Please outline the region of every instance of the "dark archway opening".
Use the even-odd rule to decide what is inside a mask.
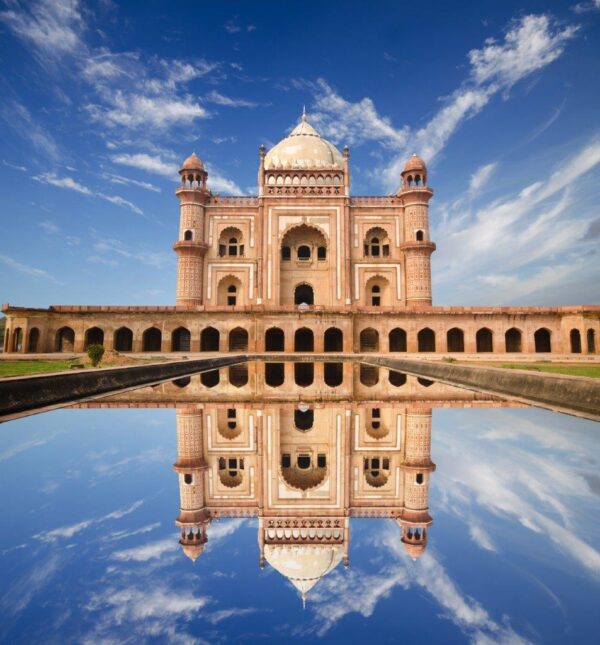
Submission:
[[[242,364],[240,365],[234,365],[229,367],[228,376],[230,384],[237,388],[245,386],[248,382],[248,368],[246,364]]]
[[[379,352],[379,335],[378,331],[372,328],[368,328],[362,330],[359,337],[360,349],[361,352]]]
[[[399,328],[393,328],[389,333],[388,339],[389,341],[389,352],[407,352],[407,339],[406,330]]]
[[[522,350],[522,336],[521,331],[515,328],[511,328],[505,332],[505,342],[506,352],[511,352],[520,353]]]
[[[587,349],[588,353],[593,354],[596,352],[595,341],[595,331],[591,329],[590,328],[587,332]]]
[[[158,328],[152,327],[143,332],[142,343],[142,351],[146,352],[153,351],[160,351],[161,349],[162,336],[161,332]]]
[[[343,380],[343,363],[324,363],[324,378],[325,384],[331,387],[336,387],[342,384]]]
[[[447,331],[447,352],[464,352],[464,334],[462,330],[458,328],[453,328]]]
[[[191,345],[191,333],[187,328],[183,327],[179,327],[172,332],[171,343],[171,351],[176,352],[189,352]]]
[[[581,344],[581,336],[579,330],[573,328],[570,332],[570,344],[572,353],[581,353],[582,349]]]
[[[34,327],[29,330],[27,349],[28,353],[34,353],[38,351],[39,337],[39,328]]]
[[[551,334],[549,330],[545,328],[537,329],[534,334],[535,352],[538,353],[547,353],[551,352]]]
[[[207,352],[219,352],[220,334],[218,330],[212,327],[208,327],[203,329],[201,333],[200,344],[200,351]]]
[[[313,384],[314,378],[314,363],[306,363],[294,363],[294,374],[295,382],[298,386],[303,387],[307,387]]]
[[[132,330],[126,327],[121,327],[115,332],[114,341],[114,347],[115,351],[128,352],[132,351],[133,345],[133,334]]]
[[[327,329],[324,334],[324,352],[339,352],[343,351],[343,332],[337,328],[333,327]]]
[[[175,379],[171,382],[179,388],[183,388],[190,384],[191,380],[191,376],[186,376],[188,377],[183,377],[176,379]]]
[[[232,352],[236,351],[240,352],[244,352],[248,350],[248,331],[242,328],[238,327],[230,331],[229,336],[229,351]]]
[[[436,352],[435,333],[429,328],[424,328],[418,332],[417,338],[418,344],[418,352]]]
[[[298,430],[305,431],[309,430],[313,427],[314,419],[314,410],[310,409],[306,410],[302,410],[296,409],[294,412],[294,422],[295,426]]]
[[[314,305],[314,290],[310,285],[306,284],[301,284],[295,287],[294,294],[294,305],[300,305],[304,304],[307,305]]]
[[[283,330],[276,327],[274,327],[267,330],[265,336],[265,351],[284,351],[284,345],[285,339]]]
[[[433,386],[434,381],[420,377],[417,378],[418,383],[424,387],[430,387],[432,384]]]
[[[492,331],[487,328],[482,328],[477,331],[476,336],[476,352],[493,352],[493,338]]]
[[[56,342],[55,347],[57,352],[72,352],[74,349],[75,338],[75,334],[73,330],[69,327],[62,327],[57,331],[56,338]]]
[[[296,330],[294,338],[294,352],[314,352],[314,336],[313,331],[307,328],[301,328]]]
[[[104,331],[98,327],[92,327],[85,332],[84,341],[84,351],[91,345],[103,345],[104,341]]]
[[[359,373],[360,383],[368,387],[371,387],[377,384],[379,380],[379,368],[373,366],[361,364]]]
[[[405,385],[407,381],[407,376],[403,373],[391,370],[389,372],[389,381],[393,386],[398,387]]]
[[[210,388],[214,387],[219,384],[220,380],[220,373],[218,369],[205,372],[201,373],[200,376],[201,383],[206,387]]]
[[[281,386],[284,382],[285,378],[284,374],[284,363],[265,363],[265,383],[272,387],[277,387]]]

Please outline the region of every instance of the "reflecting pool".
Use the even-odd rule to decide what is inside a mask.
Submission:
[[[2,526],[0,537],[0,639],[4,642],[267,642],[276,641],[456,643],[596,643],[599,631],[600,525],[598,498],[600,491],[598,425],[589,421],[465,395],[387,401],[275,402],[194,402],[184,395],[167,397],[163,386],[1,424],[0,428],[0,474]]]

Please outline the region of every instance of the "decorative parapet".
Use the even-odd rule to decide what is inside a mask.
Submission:
[[[207,206],[258,206],[259,202],[259,198],[256,196],[211,196]]]
[[[350,198],[350,206],[398,206],[402,205],[402,200],[394,196],[355,196]]]

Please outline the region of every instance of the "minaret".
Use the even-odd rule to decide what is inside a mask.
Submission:
[[[176,520],[176,525],[180,527],[181,531],[179,542],[185,554],[193,561],[200,556],[207,541],[207,529],[211,520],[211,516],[205,505],[204,486],[204,472],[207,467],[203,453],[202,422],[202,412],[194,405],[177,408],[177,436],[178,458],[172,469],[179,475],[180,501],[180,513]]]
[[[404,209],[404,240],[401,247],[405,255],[406,299],[408,306],[431,305],[432,301],[430,256],[436,247],[434,243],[430,241],[429,232],[428,215],[429,201],[433,195],[432,189],[427,186],[427,171],[424,161],[415,154],[407,162],[402,173],[402,188],[398,191],[397,196],[402,198]]]
[[[430,458],[431,440],[431,408],[409,407],[406,412],[405,441],[404,457],[401,469],[403,475],[404,507],[402,514],[396,519],[402,530],[402,541],[409,556],[415,560],[422,555],[426,547],[428,527],[432,524],[433,520],[429,514],[428,501],[428,495],[429,475],[436,469]]]
[[[178,256],[178,263],[176,305],[184,307],[194,307],[202,304],[203,298],[203,258],[208,247],[204,239],[204,207],[210,196],[210,192],[206,185],[208,175],[201,160],[194,153],[185,160],[180,171],[181,183],[177,189],[176,194],[180,202],[180,221],[179,238],[173,247]]]

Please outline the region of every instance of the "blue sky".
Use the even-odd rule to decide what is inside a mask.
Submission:
[[[271,145],[286,135],[306,105],[312,123],[338,146],[351,146],[352,194],[389,194],[397,188],[400,168],[413,151],[426,158],[435,195],[431,210],[432,237],[439,247],[433,258],[434,304],[570,304],[600,302],[600,265],[596,251],[600,232],[600,5],[598,1],[441,3],[387,2],[205,2],[197,7],[187,2],[35,1],[4,0],[0,9],[0,267],[0,300],[22,305],[77,304],[173,304],[176,262],[171,246],[177,234],[178,210],[174,192],[178,163],[194,150],[208,164],[213,192],[255,194],[259,144]]]
[[[311,590],[305,612],[295,588],[270,566],[259,569],[256,520],[216,520],[209,528],[207,549],[194,564],[182,554],[174,521],[180,504],[177,477],[171,467],[176,455],[176,415],[174,409],[69,410],[65,409],[2,424],[0,435],[0,488],[11,493],[0,498],[0,641],[5,642],[124,642],[214,643],[279,641],[336,643],[397,642],[483,645],[596,644],[599,625],[597,605],[600,576],[599,454],[595,423],[535,409],[435,409],[432,414],[432,460],[438,465],[430,483],[430,511],[433,519],[426,552],[416,563],[406,556],[394,521],[373,519],[351,521],[350,569],[336,568]]]

